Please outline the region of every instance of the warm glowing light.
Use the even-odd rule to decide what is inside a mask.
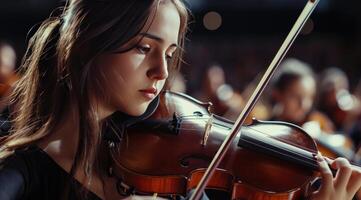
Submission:
[[[231,86],[227,84],[224,84],[222,85],[218,88],[216,92],[219,99],[223,101],[226,101],[231,99],[234,93],[232,88]]]
[[[352,110],[354,107],[354,103],[355,105],[354,98],[353,100],[352,96],[347,90],[343,89],[339,91],[338,91],[336,95],[337,102],[339,106],[342,110],[347,111]]]
[[[331,135],[328,139],[328,144],[332,145],[330,146],[338,147],[342,147],[345,142],[345,137],[343,135],[339,134],[333,134],[335,135]]]
[[[206,13],[203,19],[203,23],[206,29],[211,30],[217,30],[222,24],[222,18],[220,14],[216,12],[213,11]]]

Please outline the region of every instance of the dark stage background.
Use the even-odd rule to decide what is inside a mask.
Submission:
[[[186,59],[188,64],[183,67],[189,93],[199,88],[201,74],[211,63],[217,63],[225,68],[228,82],[236,88],[241,90],[259,73],[264,71],[266,67],[271,61],[277,50],[307,1],[297,0],[187,0],[188,4],[194,15],[194,19],[191,25],[191,31],[188,37],[186,52]],[[351,88],[355,87],[360,78],[361,70],[361,0],[342,1],[338,0],[322,0],[312,16],[304,31],[298,38],[287,56],[298,58],[310,64],[316,72],[331,66],[337,66],[344,70],[350,78]],[[0,38],[8,41],[15,46],[19,59],[23,54],[25,50],[28,32],[36,24],[50,15],[52,10],[64,4],[64,1],[54,0],[0,0]],[[217,30],[208,30],[204,27],[203,18],[209,11],[216,11],[222,18],[222,24]]]

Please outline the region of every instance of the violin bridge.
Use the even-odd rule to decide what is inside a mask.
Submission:
[[[203,136],[203,138],[201,144],[202,146],[206,146],[208,138],[210,134],[213,122],[213,114],[211,114],[205,126],[205,130]]]

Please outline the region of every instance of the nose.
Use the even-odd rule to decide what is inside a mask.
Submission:
[[[153,62],[152,68],[151,66],[147,72],[147,76],[152,79],[161,80],[163,80],[167,78],[168,76],[168,62],[165,56],[160,56],[156,59],[154,59],[154,64]]]

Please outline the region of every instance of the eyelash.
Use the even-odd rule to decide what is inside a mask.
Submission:
[[[143,54],[147,54],[151,49],[150,47],[146,46],[138,45],[136,48],[139,52]],[[173,55],[165,55],[167,60],[171,60],[173,57]]]
[[[141,53],[144,54],[148,53],[151,49],[150,47],[146,46],[139,45],[135,48]]]

